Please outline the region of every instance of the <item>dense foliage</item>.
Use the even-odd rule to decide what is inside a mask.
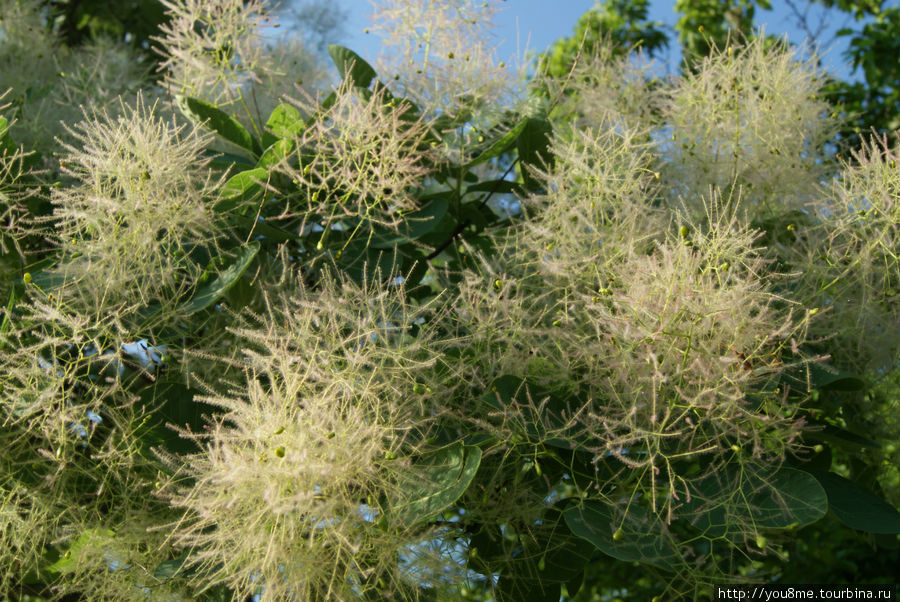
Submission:
[[[486,42],[494,4],[461,0],[388,0],[376,7],[374,27],[386,33],[389,51],[374,68],[346,47],[327,48],[339,78],[332,86],[322,65],[296,41],[266,37],[271,18],[260,3],[237,0],[163,0],[167,20],[154,38],[164,70],[162,83],[148,78],[127,43],[104,39],[71,48],[45,28],[39,1],[1,0],[0,87],[7,89],[0,125],[1,294],[5,301],[0,328],[0,591],[11,599],[168,600],[492,599],[496,600],[705,599],[717,583],[891,581],[898,558],[900,484],[896,469],[900,367],[900,318],[900,175],[895,138],[867,137],[850,158],[829,151],[843,123],[824,97],[827,79],[815,60],[764,38],[729,39],[676,78],[660,78],[648,64],[600,39],[578,49],[568,69],[520,82]]]

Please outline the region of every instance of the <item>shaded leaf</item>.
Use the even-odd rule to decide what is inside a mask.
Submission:
[[[482,452],[480,448],[458,442],[425,455],[414,467],[410,480],[406,485],[405,499],[396,505],[394,509],[401,521],[410,525],[429,520],[451,506],[466,490],[474,477],[480,464]]]
[[[189,315],[207,308],[217,301],[236,281],[245,272],[260,249],[259,243],[255,241],[245,246],[235,261],[223,271],[216,276],[214,280],[207,285],[199,289],[192,299],[180,307],[181,311]]]
[[[805,391],[810,386],[813,390],[826,391],[858,391],[865,388],[865,382],[857,376],[822,362],[812,362],[799,368],[784,372],[782,380],[793,388]]]
[[[535,192],[541,189],[541,184],[533,175],[529,167],[543,169],[551,165],[554,157],[550,151],[550,140],[552,133],[552,127],[546,118],[530,117],[526,121],[523,130],[517,140],[517,145],[524,185],[525,189],[530,192]]]
[[[186,562],[190,554],[190,551],[186,551],[179,556],[175,558],[161,562],[156,568],[153,573],[153,576],[157,579],[163,581],[174,578],[179,573]]]
[[[418,239],[432,230],[439,224],[442,217],[447,213],[449,206],[448,198],[452,195],[452,191],[447,191],[429,197],[420,210],[406,214],[403,222],[396,231],[380,228],[375,228],[373,237],[369,244],[371,248],[379,249],[392,247]]]
[[[477,156],[464,165],[463,169],[467,170],[473,167],[486,162],[500,155],[510,149],[528,125],[529,117],[520,121],[510,130],[500,138],[493,142],[490,146]]]
[[[665,524],[660,518],[645,511],[637,505],[632,505],[624,518],[615,518],[612,509],[604,503],[591,500],[579,505],[572,505],[565,509],[563,513],[567,525],[575,535],[588,541],[605,554],[622,561],[647,563],[664,568],[670,568],[678,561],[679,557]]]
[[[470,185],[466,189],[466,193],[477,192],[485,192],[499,194],[512,194],[524,192],[520,183],[509,180],[489,180]]]
[[[594,553],[594,547],[589,541],[573,534],[564,518],[562,509],[569,504],[564,502],[547,510],[541,518],[540,522],[532,527],[528,537],[523,539],[521,547],[513,552],[513,556],[500,571],[498,590],[499,600],[559,600],[561,585],[579,577]]]
[[[710,538],[724,537],[734,540],[742,540],[747,529],[783,529],[791,527],[801,527],[817,521],[827,513],[828,504],[824,489],[819,484],[809,473],[784,466],[772,475],[758,475],[743,467],[728,467],[694,484],[691,500],[683,505],[683,513],[703,535]]]
[[[900,512],[881,498],[854,482],[832,472],[811,471],[811,473],[824,489],[827,495],[828,508],[842,522],[851,528],[872,533],[889,534],[900,534]]]
[[[857,450],[865,448],[878,449],[882,446],[877,442],[856,433],[850,431],[830,424],[820,423],[810,421],[806,437],[812,440],[822,441],[849,449]]]

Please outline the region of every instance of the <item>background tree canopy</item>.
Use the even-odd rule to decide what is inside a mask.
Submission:
[[[821,22],[813,22],[809,9],[812,4],[822,4],[833,12],[829,18],[839,18],[841,13],[852,16],[856,22],[867,21],[861,28],[843,28],[837,34],[850,39],[845,57],[853,68],[854,81],[832,79],[824,88],[824,94],[844,118],[837,141],[846,153],[859,146],[862,137],[872,132],[887,133],[900,129],[900,70],[896,57],[900,35],[900,8],[888,5],[882,0],[849,1],[839,0],[786,0],[796,18],[798,29],[806,34],[806,39],[791,40],[795,43],[826,43],[821,37]],[[590,54],[600,39],[608,38],[614,41],[620,53],[637,46],[653,57],[676,40],[670,40],[661,23],[648,21],[649,2],[645,0],[598,0],[597,5],[580,19],[572,36],[557,41],[544,58],[549,72],[558,77],[567,72],[583,39],[585,51]],[[697,60],[708,55],[713,47],[724,48],[730,36],[743,39],[754,36],[756,8],[771,8],[770,0],[678,0],[674,7],[680,16],[674,28],[684,61],[682,67],[690,70]]]

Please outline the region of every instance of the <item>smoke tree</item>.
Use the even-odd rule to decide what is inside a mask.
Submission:
[[[13,598],[243,600],[424,599],[560,600],[617,586],[661,600],[701,598],[715,585],[780,578],[816,556],[802,552],[816,538],[897,537],[900,516],[878,491],[897,503],[880,446],[896,438],[897,332],[883,326],[899,322],[896,140],[872,137],[848,161],[831,155],[828,144],[841,126],[821,94],[825,79],[816,62],[760,38],[730,39],[680,77],[664,79],[622,50],[602,45],[578,55],[564,74],[540,73],[524,82],[485,40],[495,4],[462,0],[383,2],[373,16],[390,43],[375,68],[342,46],[329,46],[332,75],[297,43],[267,35],[275,21],[258,2],[165,0],[168,17],[155,42],[163,66],[159,85],[134,69],[127,47],[110,42],[69,49],[51,35],[27,38],[40,16],[38,2],[4,0],[0,55],[6,92],[0,125],[0,209],[3,217],[0,344],[0,493],[0,591]]]

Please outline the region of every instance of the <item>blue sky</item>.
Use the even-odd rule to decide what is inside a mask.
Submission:
[[[499,14],[497,35],[500,42],[500,58],[504,60],[523,54],[526,49],[536,51],[544,50],[555,40],[563,36],[571,35],[578,18],[595,4],[594,0],[502,0],[503,9]],[[373,34],[364,34],[372,8],[369,0],[330,0],[335,4],[343,6],[349,13],[349,19],[345,26],[347,36],[341,43],[353,49],[365,58],[374,58],[379,48],[378,38]],[[797,25],[788,3],[783,0],[772,0],[773,11],[757,10],[757,23],[765,25],[768,32],[788,35],[792,41],[802,41],[806,36]],[[822,16],[826,26],[820,39],[828,43],[833,41],[833,34],[842,27],[860,28],[862,24],[853,21],[851,17],[836,10],[829,11],[816,4],[810,9],[811,23],[817,27]],[[661,21],[666,27],[674,40],[673,26],[677,18],[672,0],[652,0],[650,19]],[[851,75],[841,54],[846,47],[846,39],[839,39],[825,57],[825,65],[843,79]],[[680,57],[675,44],[667,55],[663,57],[671,71],[675,70]],[[806,0],[794,0],[793,4],[802,10],[806,7]],[[888,0],[885,5],[896,5],[900,0]]]

